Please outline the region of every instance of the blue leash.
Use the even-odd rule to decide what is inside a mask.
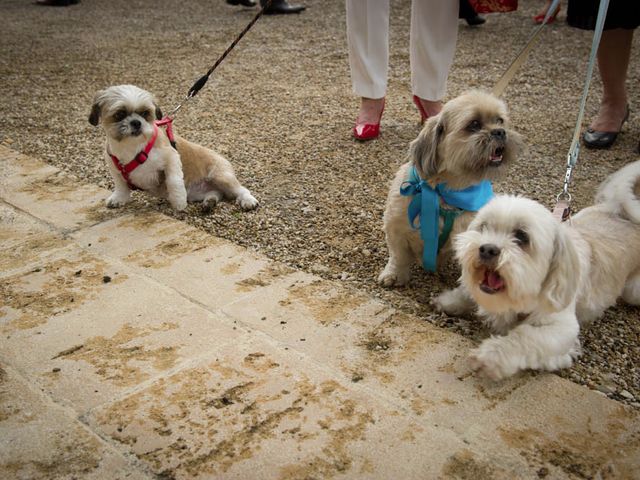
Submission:
[[[408,220],[413,229],[420,229],[421,238],[424,243],[422,261],[424,269],[435,272],[438,251],[446,242],[455,218],[463,211],[477,211],[493,197],[492,185],[490,181],[484,180],[477,184],[462,190],[449,189],[444,182],[433,188],[424,180],[420,178],[415,166],[411,166],[409,179],[400,186],[400,195],[412,197],[408,210]],[[440,209],[440,198],[444,203],[461,210]],[[439,220],[442,215],[444,222],[444,227],[441,235],[439,229]],[[420,216],[420,225],[416,227],[416,220]]]
[[[567,157],[567,167],[564,180],[563,190],[558,196],[558,203],[562,202],[566,210],[566,215],[569,215],[569,205],[571,197],[568,191],[569,184],[572,178],[573,171],[577,163],[580,150],[580,133],[584,115],[585,108],[598,49],[603,30],[609,3],[609,0],[600,0],[599,8],[593,37],[591,50],[587,67],[587,72],[574,133]]]

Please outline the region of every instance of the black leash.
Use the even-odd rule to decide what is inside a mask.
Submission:
[[[226,49],[209,70],[192,85],[183,101],[171,112],[167,116],[168,118],[173,119],[184,104],[191,99],[202,89],[209,79],[212,74],[245,35],[253,26],[270,6],[273,0],[268,0],[265,4],[255,16],[243,30]]]

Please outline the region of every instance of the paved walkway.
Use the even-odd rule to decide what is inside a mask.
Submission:
[[[0,478],[7,479],[314,479],[337,478],[419,479],[446,478],[638,478],[640,470],[640,418],[638,413],[587,389],[550,374],[525,375],[499,384],[481,381],[467,371],[464,360],[471,341],[399,312],[357,291],[287,267],[148,209],[136,210],[135,202],[123,210],[106,210],[103,200],[109,192],[76,180],[39,161],[0,146]]]

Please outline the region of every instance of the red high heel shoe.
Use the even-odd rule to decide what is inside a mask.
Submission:
[[[421,117],[421,124],[423,124],[429,117],[429,116],[424,108],[421,103],[419,98],[415,95],[413,95],[413,101],[420,113]]]
[[[535,24],[542,24],[544,20],[546,13],[546,12],[537,15],[533,17],[533,20]],[[555,21],[556,17],[560,11],[560,6],[558,6],[556,10],[549,18],[547,22],[547,24],[551,24]]]
[[[365,141],[377,138],[380,133],[380,122],[384,109],[385,105],[385,101],[383,99],[383,106],[378,119],[377,123],[373,124],[367,123],[358,123],[356,120],[356,123],[352,130],[354,138],[361,141]]]
[[[421,124],[424,124],[425,121],[433,115],[429,115],[425,109],[424,108],[421,102],[419,97],[415,95],[413,95],[413,101],[420,113],[421,117]]]

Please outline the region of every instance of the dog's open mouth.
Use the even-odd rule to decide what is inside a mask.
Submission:
[[[500,146],[495,148],[490,157],[490,163],[489,161],[490,166],[500,166],[503,160],[504,147]]]
[[[480,285],[480,289],[485,293],[490,294],[494,294],[499,292],[505,289],[505,284],[504,280],[497,271],[487,268],[486,268],[484,272],[484,276],[482,281]]]

